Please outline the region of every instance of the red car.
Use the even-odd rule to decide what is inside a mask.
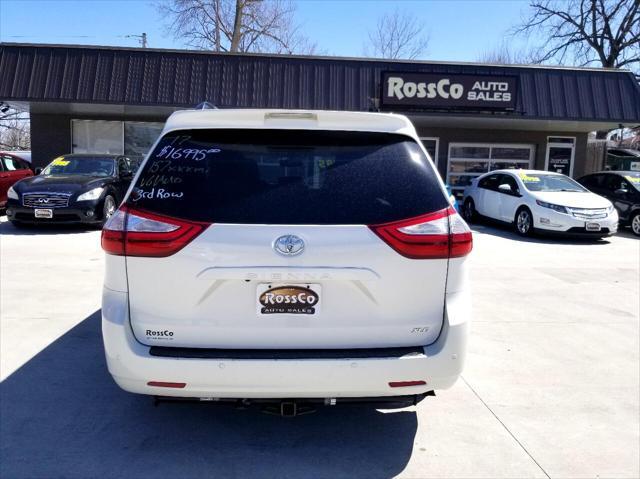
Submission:
[[[34,175],[28,163],[24,160],[8,153],[2,153],[0,156],[0,209],[4,209],[7,201],[7,192],[10,187],[19,180]]]

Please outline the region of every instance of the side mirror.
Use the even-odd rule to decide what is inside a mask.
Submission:
[[[513,193],[513,192],[510,185],[508,184],[500,184],[498,187],[498,189],[502,192],[509,193]]]
[[[628,190],[626,189],[617,189],[613,192],[617,195],[620,196],[625,196],[628,194]]]
[[[38,167],[36,168],[35,169],[35,174],[38,175],[42,173],[43,169],[42,167]]]

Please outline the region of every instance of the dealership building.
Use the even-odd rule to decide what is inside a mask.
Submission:
[[[633,74],[625,70],[383,60],[283,55],[215,53],[192,51],[107,47],[0,43],[0,102],[30,112],[33,165],[42,166],[61,154],[73,152],[119,153],[139,158],[146,153],[170,113],[207,101],[220,108],[274,108],[396,112],[410,117],[443,178],[458,192],[477,174],[499,168],[519,167],[559,171],[575,177],[603,168],[602,158],[587,154],[588,132],[640,125],[640,85]]]

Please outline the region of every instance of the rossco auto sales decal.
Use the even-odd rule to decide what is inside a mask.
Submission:
[[[310,287],[291,285],[285,285],[268,288],[259,294],[258,298],[259,306],[259,313],[264,314],[315,314],[319,301],[319,294]]]
[[[459,75],[407,73],[391,72],[384,72],[382,80],[381,106],[403,106],[411,108],[445,108],[482,109],[486,108],[497,109],[514,109],[517,91],[517,76]]]

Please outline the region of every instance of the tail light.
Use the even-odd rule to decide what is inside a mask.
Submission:
[[[452,207],[445,209],[410,219],[380,225],[370,226],[373,232],[377,235],[396,251],[403,256],[414,259],[441,259],[461,257],[467,255],[472,249],[472,233],[468,226]]]
[[[145,257],[165,257],[174,254],[183,248],[205,229],[210,224],[204,223],[187,221],[171,217],[163,216],[129,207],[123,206],[108,220],[103,229],[101,242],[103,250],[109,254]]]

